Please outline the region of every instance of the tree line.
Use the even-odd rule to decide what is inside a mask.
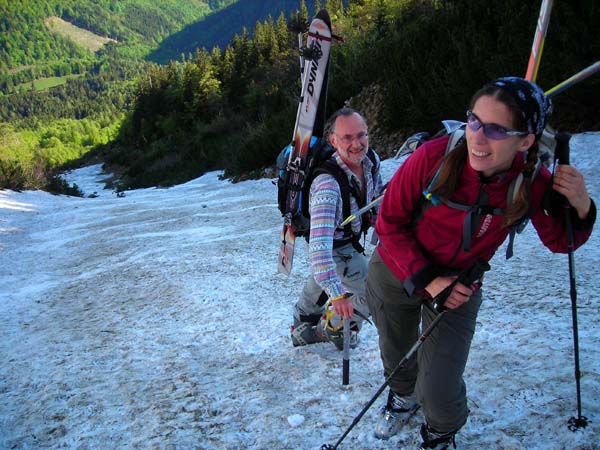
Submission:
[[[110,128],[111,139],[87,139],[96,143],[84,158],[99,158],[123,174],[121,188],[174,184],[196,177],[208,170],[224,169],[226,177],[237,178],[262,174],[262,168],[272,165],[279,150],[290,142],[300,91],[297,37],[286,30],[290,17],[280,16],[256,24],[251,33],[244,29],[223,49],[199,49],[165,65],[148,64],[141,69],[139,77],[124,90],[102,80],[74,80],[63,87],[51,89],[60,100],[31,101],[35,108],[47,107],[49,115],[59,114],[61,103],[92,95],[94,82],[107,95],[94,97],[107,105],[104,113],[89,106],[84,116],[107,126],[110,114],[120,110],[118,129]],[[462,119],[471,94],[484,83],[499,76],[524,75],[539,11],[539,4],[514,0],[502,2],[469,2],[465,0],[402,0],[356,0],[315,2],[315,8],[326,7],[332,17],[335,33],[344,37],[344,43],[333,45],[330,63],[329,113],[348,102],[360,110],[372,100],[365,95],[369,87],[377,86],[382,95],[375,122],[383,133],[405,135],[417,131],[438,131],[442,119]],[[595,30],[600,14],[600,7],[595,0],[583,0],[575,3],[554,5],[538,80],[543,89],[548,89],[596,60],[600,50],[600,35]],[[596,107],[600,102],[599,77],[592,77],[554,98],[555,113],[551,122],[556,128],[573,131],[600,129],[600,118]],[[309,19],[305,2],[301,0],[299,6],[301,18]],[[5,103],[17,116],[22,115],[15,103]]]
[[[184,61],[154,68],[141,79],[132,113],[127,119],[118,140],[103,150],[107,161],[125,167],[124,186],[133,187],[177,183],[217,168],[225,170],[225,176],[238,177],[271,165],[280,149],[290,141],[299,94],[299,70],[295,37],[285,31],[285,18],[257,24],[250,39],[246,31],[236,36],[223,52],[200,50]],[[360,109],[367,100],[359,97],[364,87],[378,85],[384,93],[377,122],[384,132],[407,134],[422,130],[436,132],[444,118],[462,119],[471,95],[486,82],[500,76],[525,74],[540,5],[516,0],[501,2],[471,2],[463,0],[390,2],[362,0],[348,2],[347,8],[340,2],[324,2],[334,20],[335,32],[345,37],[345,43],[332,48],[328,108],[331,113],[352,97],[352,105]],[[589,0],[571,4],[557,4],[553,13],[537,82],[547,90],[596,60],[600,47],[600,39],[595,27],[600,15],[598,2]],[[596,106],[600,99],[599,81],[595,78],[587,80],[555,98],[553,126],[578,131],[600,128],[600,117]],[[305,4],[301,2],[304,18],[306,14]]]
[[[287,134],[298,88],[299,66],[295,41],[288,31],[285,17],[281,15],[275,20],[271,18],[262,23],[257,23],[250,38],[247,30],[236,36],[222,52],[217,46],[210,53],[202,48],[179,62],[172,62],[165,66],[154,66],[139,79],[133,108],[122,129],[118,140],[102,152],[108,163],[129,168],[125,176],[129,187],[181,182],[207,170],[235,164],[237,173],[254,168],[257,159],[267,164],[269,157],[262,149],[263,145],[258,139],[254,153],[249,151],[252,138],[278,119],[282,122],[273,130],[272,142],[281,141],[284,129]]]
[[[29,90],[0,97],[0,188],[25,189],[45,189],[56,184],[55,175],[65,164],[78,160],[95,147],[115,140],[124,117],[134,98],[135,90],[134,78],[146,71],[146,63],[122,60],[102,60],[94,64],[82,78],[70,79],[64,84],[44,91]]]
[[[118,114],[124,112],[133,99],[135,91],[133,80],[146,71],[149,64],[135,61],[105,59],[96,62],[89,68],[84,77],[69,80],[64,84],[42,92],[38,92],[31,88],[22,92],[0,97],[0,122],[9,122],[21,128],[34,128],[38,122],[67,118],[81,119],[86,117],[95,118],[100,115]]]

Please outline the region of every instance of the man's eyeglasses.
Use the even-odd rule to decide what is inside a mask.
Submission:
[[[337,138],[345,145],[348,145],[352,143],[355,139],[360,142],[364,142],[368,137],[368,132],[361,132],[354,136],[350,135],[348,135],[340,136],[336,134]]]
[[[511,136],[525,136],[529,132],[513,130],[510,130],[500,125],[493,123],[486,124],[482,122],[478,116],[470,110],[467,113],[467,125],[474,133],[481,128],[483,128],[483,132],[486,137],[493,140],[503,140]]]

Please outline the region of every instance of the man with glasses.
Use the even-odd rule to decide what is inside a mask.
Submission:
[[[369,147],[367,120],[358,112],[349,108],[342,108],[334,113],[328,122],[326,139],[335,151],[328,163],[335,165],[339,176],[347,178],[348,183],[340,183],[332,173],[322,173],[315,177],[310,187],[309,205],[310,221],[309,254],[311,269],[293,313],[294,323],[291,334],[293,345],[298,346],[321,342],[332,342],[339,350],[343,350],[343,325],[342,318],[350,320],[351,337],[350,345],[353,349],[358,343],[358,333],[364,319],[368,317],[368,309],[365,304],[365,282],[367,274],[367,261],[360,241],[375,220],[371,212],[361,215],[356,214],[358,210],[379,195],[382,185],[379,169],[379,156]],[[341,184],[350,186],[349,198],[351,214],[359,216],[343,228],[338,227],[344,220],[343,196]]]

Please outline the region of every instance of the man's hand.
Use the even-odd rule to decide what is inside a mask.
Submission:
[[[345,319],[349,319],[353,316],[354,312],[353,304],[350,296],[346,296],[345,298],[332,302],[333,309],[339,316]]]

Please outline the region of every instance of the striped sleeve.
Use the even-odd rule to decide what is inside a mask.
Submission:
[[[336,271],[336,266],[333,256],[333,241],[337,223],[341,223],[342,205],[340,189],[338,184],[333,176],[328,174],[322,174],[315,178],[310,188],[309,210],[311,217],[311,226],[309,242],[309,257],[315,281],[319,284],[330,298],[339,296],[346,292]]]

